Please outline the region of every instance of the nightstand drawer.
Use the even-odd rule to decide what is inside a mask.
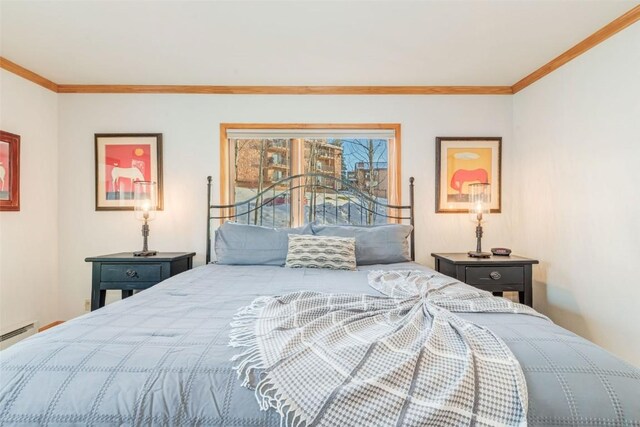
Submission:
[[[488,283],[484,283],[486,284],[473,285],[475,288],[491,292],[510,292],[508,291],[520,292],[524,291],[524,284],[508,284]]]
[[[477,267],[466,267],[466,278],[465,282],[471,285],[499,285],[512,284],[517,285],[524,284],[524,268],[520,266],[514,267],[507,267],[503,266],[497,267]]]
[[[125,282],[101,282],[99,286],[100,290],[111,290],[115,289],[120,290],[139,291],[147,289],[157,284],[159,281],[148,282],[129,281]]]
[[[159,282],[162,278],[162,264],[145,264],[139,263],[137,264],[102,264],[101,269],[101,282]]]

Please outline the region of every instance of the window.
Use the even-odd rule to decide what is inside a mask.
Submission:
[[[228,204],[253,199],[250,203],[239,207],[235,213],[239,222],[280,227],[303,224],[318,219],[325,223],[375,224],[387,222],[385,207],[372,202],[366,202],[363,208],[363,201],[348,192],[350,186],[383,204],[399,204],[399,125],[223,125],[221,127],[221,154],[222,168],[221,191],[223,203]],[[313,179],[316,186],[313,191],[289,191],[292,182],[286,178],[301,174],[317,174],[304,179]],[[333,176],[339,180],[322,177],[323,175]]]

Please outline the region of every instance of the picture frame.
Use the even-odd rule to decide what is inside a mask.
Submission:
[[[0,211],[20,211],[20,136],[16,134],[11,133],[0,130]]]
[[[436,137],[436,213],[468,213],[468,185],[474,183],[491,183],[491,213],[501,213],[501,159],[502,137]]]
[[[137,181],[156,181],[158,190],[158,203],[157,210],[163,210],[162,148],[162,133],[139,133],[123,134],[109,133],[107,134],[95,134],[95,211],[106,211],[133,210],[133,183]]]

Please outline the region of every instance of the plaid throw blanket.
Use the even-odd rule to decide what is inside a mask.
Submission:
[[[243,348],[243,352],[233,358],[243,386],[254,388],[261,409],[276,408],[285,426],[445,426],[474,425],[483,426],[526,425],[527,399],[526,383],[518,362],[505,344],[490,331],[460,318],[453,312],[502,312],[541,315],[527,307],[470,287],[446,276],[418,271],[374,271],[369,274],[369,284],[386,296],[331,294],[302,291],[279,296],[258,298],[238,312],[232,324],[230,345]]]

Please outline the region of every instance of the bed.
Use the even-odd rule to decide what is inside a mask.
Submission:
[[[0,353],[0,425],[190,425],[231,426],[280,426],[280,416],[274,411],[260,411],[252,391],[240,385],[230,359],[238,350],[229,347],[229,324],[236,311],[259,296],[292,292],[302,289],[322,292],[377,293],[367,285],[367,273],[372,270],[414,269],[433,272],[426,267],[410,261],[403,263],[359,266],[356,272],[315,269],[295,269],[272,265],[230,265],[208,264],[178,275],[140,293],[36,335]],[[528,424],[533,426],[572,425],[640,426],[640,371],[586,340],[542,318],[516,314],[490,313],[459,314],[467,320],[487,327],[503,340],[520,362],[527,382],[529,401]],[[231,214],[226,206],[224,217]]]

